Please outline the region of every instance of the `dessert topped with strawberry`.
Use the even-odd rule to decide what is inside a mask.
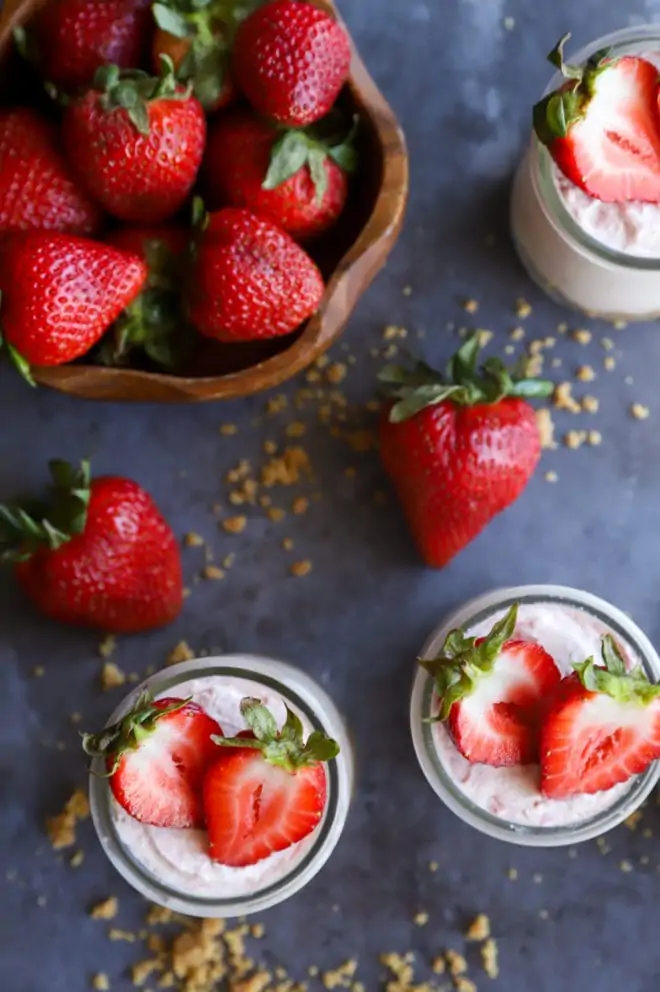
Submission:
[[[470,630],[454,629],[447,634],[438,653],[419,662],[434,678],[433,735],[437,753],[447,776],[475,805],[511,824],[539,827],[563,826],[584,821],[613,805],[660,755],[660,686],[652,683],[628,645],[618,641],[601,620],[577,608],[557,603],[513,604],[507,612],[480,622]]]
[[[564,60],[564,47],[570,36],[566,34],[547,57],[565,78],[562,84],[536,104],[533,111],[534,129],[539,140],[548,150],[553,160],[552,177],[563,203],[575,222],[594,238],[613,249],[646,256],[660,256],[660,237],[656,234],[660,217],[660,121],[658,73],[660,53],[651,51],[640,54],[613,53],[609,50],[597,52],[582,65],[569,65]]]
[[[212,675],[183,682],[154,700],[148,692],[140,694],[130,711],[99,734],[83,736],[84,751],[101,762],[96,771],[107,776],[112,796],[112,816],[120,842],[135,860],[165,884],[189,894],[221,898],[249,894],[285,876],[308,851],[326,812],[328,793],[326,763],[337,756],[340,746],[322,731],[312,729],[274,691],[247,679]]]

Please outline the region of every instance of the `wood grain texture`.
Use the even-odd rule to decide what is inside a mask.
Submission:
[[[408,194],[409,174],[405,138],[393,112],[353,47],[351,75],[342,99],[348,109],[358,112],[363,123],[362,169],[345,214],[326,240],[327,258],[317,258],[326,278],[326,291],[319,311],[291,339],[252,348],[204,343],[192,367],[183,375],[80,364],[34,370],[35,379],[41,384],[83,398],[111,401],[154,402],[195,402],[236,398],[277,386],[303,370],[334,343],[343,330],[357,301],[384,264],[399,234],[403,221]],[[26,23],[45,0],[6,0],[0,15],[0,60],[6,64],[14,27]],[[331,0],[319,0],[319,4],[341,20]]]

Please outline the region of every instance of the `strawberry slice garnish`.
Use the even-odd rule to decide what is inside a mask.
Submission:
[[[563,681],[550,703],[541,736],[541,791],[547,797],[559,799],[578,794],[590,794],[607,790],[643,772],[652,761],[660,757],[660,685],[650,683],[640,664],[628,672],[618,646],[609,634],[602,638],[602,665],[596,665],[593,657],[574,666],[575,672]]]
[[[538,760],[539,739],[544,700],[560,681],[561,675],[553,659],[540,644],[513,638],[517,616],[516,603],[483,639],[466,636],[462,629],[452,630],[447,636],[439,655],[434,659],[421,661],[422,666],[433,675],[440,700],[439,720],[446,722],[447,729],[457,749],[469,762],[500,766],[534,763]]]
[[[178,828],[204,827],[202,788],[204,774],[209,763],[217,757],[217,749],[211,737],[222,733],[221,727],[197,704],[188,699],[166,698],[155,700],[146,692],[138,700],[134,709],[119,722],[96,735],[83,734],[83,747],[87,754],[105,759],[111,789],[116,800],[133,818],[152,826]]]
[[[607,50],[596,53],[581,67],[567,65],[563,59],[563,48],[570,35],[565,35],[547,58],[566,78],[566,83],[535,105],[533,113],[535,131],[541,142],[547,146],[557,165],[570,180],[593,197],[609,202],[639,201],[660,202],[660,117],[658,113],[658,69],[644,58],[629,56],[611,59]]]
[[[242,700],[241,711],[250,732],[242,732],[235,738],[214,737],[215,742],[224,748],[206,773],[203,792],[210,856],[216,862],[237,867],[253,864],[304,839],[318,826],[325,808],[327,787],[326,772],[323,763],[335,757],[339,751],[337,743],[316,730],[304,742],[302,723],[288,707],[286,721],[280,732],[272,714],[259,700],[248,697]]]

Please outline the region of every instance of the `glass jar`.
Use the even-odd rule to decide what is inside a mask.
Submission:
[[[326,764],[327,798],[324,816],[312,834],[297,845],[246,868],[215,866],[205,855],[202,831],[174,831],[140,824],[123,811],[113,796],[100,759],[94,759],[90,771],[90,802],[93,821],[104,852],[126,881],[152,902],[190,916],[220,918],[241,916],[266,909],[294,895],[315,876],[331,855],[343,831],[352,794],[354,771],[353,749],[343,719],[330,697],[310,676],[290,665],[267,657],[232,655],[186,661],[159,671],[133,690],[109,717],[108,726],[117,722],[134,706],[139,694],[147,690],[154,696],[185,696],[190,689],[181,687],[195,680],[205,680],[192,697],[204,707],[204,691],[223,693],[225,687],[237,696],[251,695],[262,699],[267,706],[285,703],[302,720],[306,733],[319,729],[339,742],[340,755]],[[203,893],[200,882],[199,859],[187,866],[185,849],[180,856],[176,845],[194,843],[204,855],[203,869],[227,871],[226,892]],[[155,849],[171,841],[174,845],[162,872],[155,870]],[[133,835],[121,825],[127,821],[132,825]],[[277,859],[274,872],[267,867],[272,859]],[[136,856],[136,849],[143,844],[141,857]],[[130,835],[141,843],[128,843]]]
[[[594,238],[578,225],[565,206],[554,182],[555,169],[549,152],[533,132],[530,144],[517,171],[513,184],[510,222],[513,241],[520,258],[532,279],[550,296],[559,302],[592,316],[614,321],[652,320],[660,316],[660,257],[645,257],[611,249]],[[593,53],[609,48],[613,57],[629,54],[660,53],[660,25],[644,25],[624,29],[603,37],[588,45],[566,61],[573,64],[583,64]],[[555,90],[566,80],[556,72],[544,93]]]
[[[415,751],[422,770],[432,788],[452,812],[471,826],[492,837],[518,845],[544,847],[570,845],[601,835],[621,823],[644,802],[660,777],[660,763],[655,762],[643,773],[611,791],[612,803],[603,802],[604,793],[597,794],[593,813],[574,821],[551,825],[527,824],[507,819],[504,809],[497,815],[478,804],[467,794],[457,777],[449,773],[442,742],[449,739],[445,728],[427,720],[438,711],[433,678],[419,666],[414,679],[410,711],[411,731]],[[539,585],[500,589],[476,598],[451,613],[431,635],[420,654],[423,659],[438,655],[448,631],[459,627],[469,631],[479,624],[487,622],[489,626],[514,603],[520,604],[519,625],[523,606],[541,607],[551,605],[576,613],[566,613],[593,627],[588,638],[598,640],[601,632],[610,632],[630,659],[640,660],[650,681],[660,680],[660,658],[647,637],[625,613],[600,598],[580,590],[555,585]],[[509,770],[475,765],[469,767],[498,773]],[[587,660],[580,656],[582,645],[576,644],[574,661]],[[451,751],[463,762],[457,750],[451,744]],[[540,800],[551,803],[564,803],[564,800]],[[542,642],[552,655],[552,644]]]

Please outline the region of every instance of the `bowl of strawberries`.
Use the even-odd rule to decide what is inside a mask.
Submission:
[[[275,386],[307,367],[337,339],[358,299],[384,263],[401,229],[408,190],[408,163],[404,137],[394,115],[367,72],[330,0],[104,0],[8,0],[0,16],[0,329],[3,354],[28,381],[89,399],[187,402],[237,397]]]

